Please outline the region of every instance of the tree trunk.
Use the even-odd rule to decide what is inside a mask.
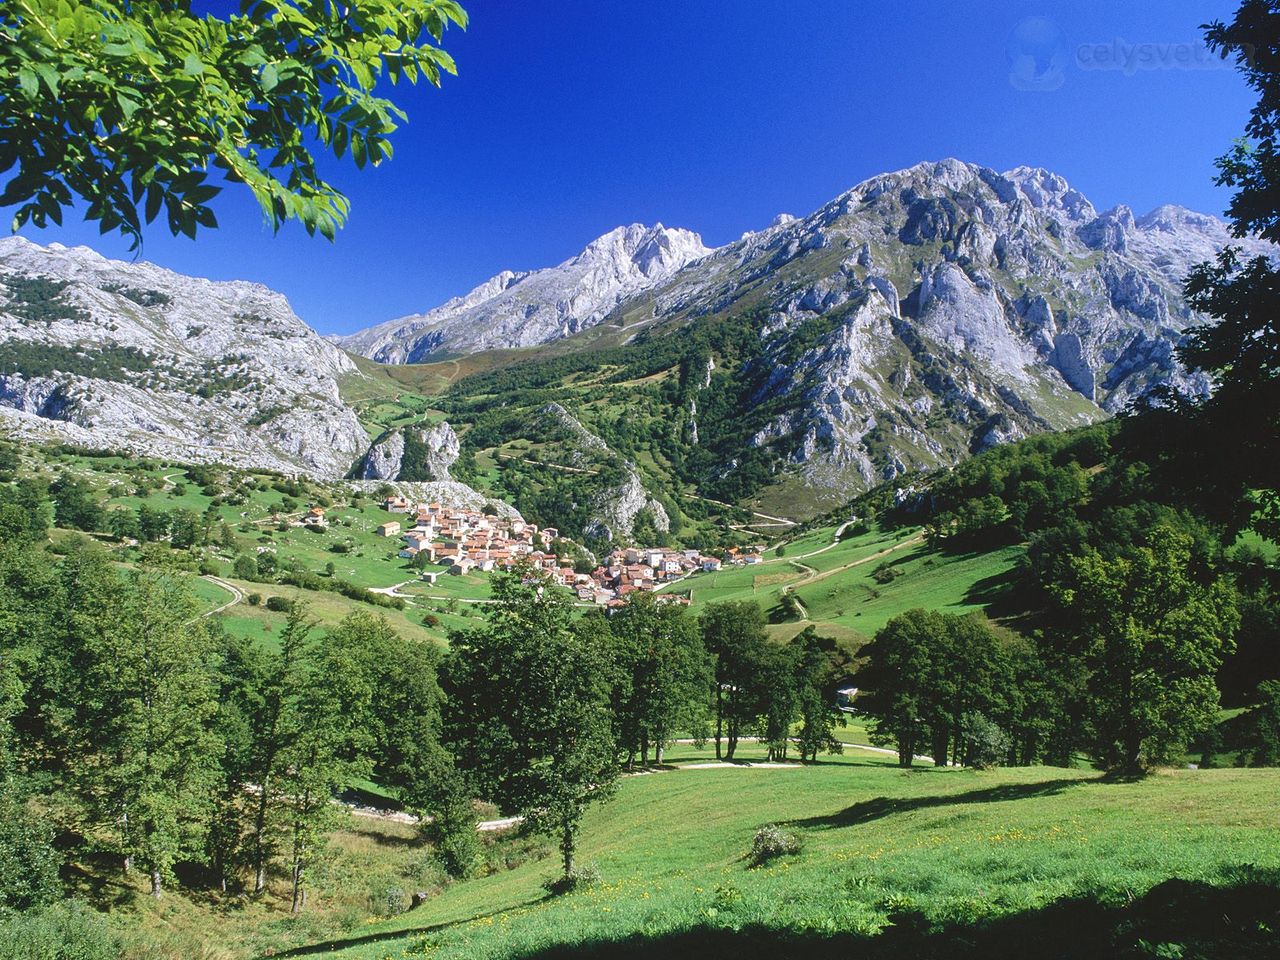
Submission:
[[[572,824],[567,821],[562,826],[561,850],[563,860],[564,878],[567,882],[571,878],[574,864],[575,838]]]
[[[154,867],[151,871],[151,896],[156,899],[162,898],[162,878],[160,870]]]
[[[717,760],[722,759],[721,746],[721,741],[723,729],[723,693],[718,683],[716,689],[716,721],[715,744],[715,755]]]
[[[641,734],[641,754],[642,766],[647,766],[649,762],[649,741],[647,732]]]
[[[292,895],[291,912],[296,913],[300,912],[305,902],[303,861],[305,849],[300,833],[300,825],[295,824],[295,829],[292,864]]]
[[[933,761],[935,766],[947,766],[949,742],[948,741],[948,734],[944,731],[934,734],[932,743]]]
[[[255,812],[254,829],[253,863],[255,875],[254,888],[254,895],[260,895],[264,892],[266,883],[266,861],[264,845],[264,838],[268,800],[269,778],[265,777],[259,787],[258,804]]]
[[[909,731],[903,731],[899,738],[898,746],[899,766],[905,768],[910,768],[912,764],[914,751],[913,746],[912,737]]]

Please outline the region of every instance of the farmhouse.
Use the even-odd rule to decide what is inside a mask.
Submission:
[[[401,524],[397,521],[389,521],[379,525],[376,529],[377,535],[383,537],[390,537],[399,536],[401,529]]]

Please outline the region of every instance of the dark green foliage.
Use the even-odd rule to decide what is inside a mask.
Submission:
[[[267,598],[265,605],[267,609],[276,612],[283,612],[287,613],[292,611],[294,605],[292,601],[285,597],[279,596],[271,596]]]
[[[486,626],[452,636],[443,672],[448,736],[458,767],[481,795],[498,803],[506,810],[524,815],[533,829],[555,835],[560,843],[565,879],[572,877],[578,830],[586,805],[609,798],[617,775],[617,751],[609,708],[611,673],[606,626],[592,616],[575,623],[569,594],[524,571],[493,577],[495,603],[486,608]]]
[[[1269,680],[1259,683],[1257,693],[1258,701],[1247,715],[1245,723],[1246,735],[1245,750],[1240,757],[1243,762],[1257,766],[1280,766],[1280,681]]]
[[[91,487],[85,480],[69,475],[63,475],[53,482],[49,487],[54,505],[54,519],[57,526],[91,532],[101,529],[103,518],[102,508]]]
[[[131,287],[121,284],[112,283],[105,285],[102,289],[108,292],[117,294],[143,307],[162,306],[170,305],[172,298],[163,292],[158,290]]]
[[[1106,766],[1132,772],[1169,760],[1179,748],[1215,722],[1219,694],[1214,679],[1239,622],[1234,591],[1226,581],[1198,577],[1192,562],[1192,538],[1168,528],[1157,528],[1149,534],[1149,544],[1110,561],[1094,551],[1073,559],[1067,581],[1054,587],[1067,615],[1074,652],[1088,666],[1093,755]]]
[[[6,287],[10,302],[3,310],[26,321],[49,323],[59,320],[79,320],[87,317],[86,312],[62,299],[62,292],[70,285],[68,281],[60,281],[49,278],[14,275],[0,278],[0,282]],[[4,366],[5,361],[0,358],[0,373],[11,373]]]
[[[0,375],[20,374],[25,377],[55,377],[61,373],[115,382],[126,382],[134,378],[130,375],[142,374],[153,369],[154,357],[137,348],[129,346],[101,345],[70,347],[58,344],[11,339],[0,343]]]
[[[1185,286],[1188,304],[1210,317],[1209,322],[1191,329],[1178,355],[1189,367],[1213,374],[1213,392],[1205,401],[1177,400],[1167,415],[1181,421],[1170,436],[1177,438],[1171,466],[1197,494],[1203,511],[1237,528],[1249,524],[1273,537],[1280,535],[1280,488],[1273,465],[1280,461],[1280,328],[1274,319],[1280,298],[1280,269],[1263,255],[1244,262],[1237,248],[1227,248],[1213,261],[1195,267]],[[1280,82],[1271,63],[1257,52],[1274,50],[1280,39],[1275,4],[1264,0],[1244,0],[1230,22],[1214,21],[1205,26],[1208,46],[1233,62],[1257,97],[1241,138],[1218,161],[1218,185],[1235,188],[1227,213],[1235,236],[1253,235],[1274,243],[1280,239],[1280,202],[1277,198],[1280,150]],[[1253,509],[1242,509],[1242,502],[1250,499]]]
[[[76,901],[68,901],[7,918],[0,915],[0,960],[118,960],[120,951],[104,917],[91,908]]]
[[[3,791],[0,801],[0,919],[10,912],[29,910],[52,903],[62,897],[62,886],[58,875],[63,859],[54,846],[53,830],[27,808],[16,794],[13,783],[0,775],[0,787]]]
[[[891,619],[862,652],[868,661],[857,677],[865,693],[857,705],[876,721],[876,738],[897,745],[900,766],[911,767],[915,755],[928,749],[936,765],[945,765],[951,757],[966,764],[974,760],[967,751],[976,744],[964,735],[965,718],[974,714],[1003,718],[1007,727],[1027,721],[1008,700],[1015,689],[1016,650],[976,617],[948,615],[917,609]]]
[[[255,581],[259,576],[259,566],[257,560],[253,555],[242,554],[237,556],[233,565],[233,572],[235,577],[242,580]]]
[[[136,0],[132,3],[102,2],[77,9],[76,17],[14,16],[0,58],[0,119],[9,179],[0,204],[17,206],[11,226],[61,224],[64,209],[82,199],[86,216],[105,233],[116,229],[140,246],[142,226],[163,214],[170,232],[194,237],[198,228],[217,226],[210,202],[221,190],[211,173],[246,187],[274,228],[291,218],[331,239],[345,220],[349,204],[319,173],[315,147],[341,158],[349,152],[357,167],[381,162],[392,154],[387,137],[406,116],[392,102],[373,93],[384,80],[439,83],[443,72],[454,73],[453,60],[438,47],[447,24],[466,25],[466,15],[453,0],[359,0],[358,7],[341,9],[289,2],[284,8],[249,1],[231,13],[201,13],[161,0]]]
[[[608,628],[613,640],[616,675],[613,709],[618,747],[627,753],[630,764],[637,758],[647,764],[651,747],[660,762],[663,748],[678,732],[701,739],[706,733],[708,706],[707,691],[712,681],[712,664],[696,623],[679,604],[658,601],[653,593],[637,592],[609,619]]]
[[[763,616],[758,605],[750,601],[712,603],[702,612],[699,621],[705,646],[715,661],[712,696],[715,712],[716,758],[733,759],[740,737],[750,732],[767,708],[770,689],[769,669],[774,666],[774,649],[767,638]]]
[[[287,412],[289,408],[282,405],[273,405],[256,410],[249,418],[247,422],[250,427],[257,427],[262,426]]]

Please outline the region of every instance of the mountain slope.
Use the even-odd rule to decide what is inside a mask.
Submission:
[[[993,443],[1103,418],[1163,382],[1197,393],[1208,384],[1178,367],[1174,352],[1185,328],[1199,320],[1182,299],[1181,283],[1192,264],[1210,257],[1232,238],[1219,220],[1168,205],[1138,219],[1123,206],[1101,214],[1060,176],[1025,166],[1005,173],[948,159],[872,178],[802,219],[779,218],[771,227],[713,251],[618,307],[602,324],[565,342],[598,351],[602,332],[653,354],[656,343],[678,332],[683,347],[665,350],[681,385],[663,396],[668,408],[643,409],[640,390],[628,386],[591,401],[627,408],[631,420],[666,419],[677,437],[663,446],[667,458],[702,459],[703,466],[682,479],[735,500],[764,486],[778,487],[772,507],[783,511],[798,487],[832,502],[900,473],[950,464]],[[492,397],[492,376],[456,384],[453,396]],[[543,383],[534,362],[502,378],[508,388],[529,377]],[[727,347],[723,336],[705,333],[728,324],[739,329]],[[1271,253],[1267,245],[1245,240],[1246,253]],[[574,416],[590,415],[566,402]],[[749,466],[751,478],[733,482]]]
[[[529,346],[564,337],[597,324],[621,302],[668,278],[682,267],[709,252],[697,234],[681,229],[635,224],[614,230],[594,240],[578,255],[552,268],[523,272],[504,271],[464,295],[426,313],[393,320],[337,341],[345,348],[384,363],[419,363],[439,354],[469,353],[489,349]]]
[[[355,414],[341,399],[339,382],[358,374],[352,359],[299,321],[282,295],[248,282],[216,282],[183,276],[150,264],[111,261],[84,247],[41,246],[15,236],[0,243],[0,422],[20,435],[130,450],[188,462],[220,461],[335,477],[343,475],[368,446],[368,437]]]

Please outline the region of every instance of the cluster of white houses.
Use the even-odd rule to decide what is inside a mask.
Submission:
[[[406,515],[406,521],[389,521],[377,526],[378,535],[403,541],[399,556],[412,560],[424,555],[428,563],[446,568],[449,574],[460,575],[476,571],[506,570],[523,561],[549,574],[556,582],[575,590],[580,601],[605,605],[621,603],[628,594],[638,590],[651,591],[696,572],[716,571],[726,564],[753,564],[762,562],[761,547],[733,548],[712,557],[695,550],[632,547],[615,550],[590,573],[581,573],[565,565],[551,548],[561,538],[558,529],[463,509],[443,507],[435,503],[416,505],[401,497],[389,497],[381,504],[387,512]],[[423,577],[434,580],[438,572],[426,572]]]

